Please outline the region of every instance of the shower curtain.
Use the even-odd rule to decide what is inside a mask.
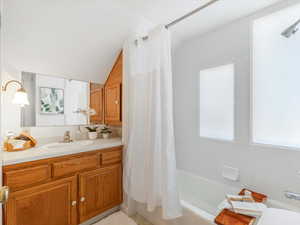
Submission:
[[[126,155],[124,181],[125,191],[129,200],[134,200],[141,203],[146,203],[148,211],[152,211],[157,207],[162,207],[163,215],[163,219],[172,219],[181,216],[181,209],[176,182],[176,162],[174,144],[172,80],[170,34],[163,26],[159,26],[148,33],[149,38],[146,40],[131,38],[125,43],[124,50],[124,106],[124,120],[123,139]]]

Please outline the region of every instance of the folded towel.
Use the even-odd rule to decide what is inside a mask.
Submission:
[[[215,218],[214,222],[219,225],[253,225],[256,219],[254,217],[238,214],[235,213],[227,209],[225,209]]]
[[[267,207],[265,204],[261,203],[251,202],[247,202],[231,201],[230,203],[234,212],[236,213],[253,216],[261,216],[266,209]]]
[[[217,215],[223,211],[225,209],[232,209],[231,205],[229,204],[227,200],[223,200],[218,206],[217,208],[216,215]]]
[[[258,203],[240,202],[234,202],[229,203],[228,200],[224,200],[218,205],[217,209],[216,214],[219,214],[222,210],[227,209],[228,209],[236,213],[241,214],[257,217],[261,216],[267,207],[267,206],[262,203]]]

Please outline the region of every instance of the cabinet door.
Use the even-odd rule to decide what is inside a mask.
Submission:
[[[76,177],[71,177],[65,179],[37,186],[20,191],[18,191],[11,193],[8,201],[5,207],[5,215],[6,225],[77,225],[77,205],[75,204],[77,199],[77,181]]]
[[[117,84],[111,84],[105,87],[105,123],[113,125],[119,125],[121,122],[121,84],[119,83],[115,83]]]
[[[90,108],[94,109],[96,111],[96,115],[91,116],[90,118],[90,122],[95,124],[99,124],[103,122],[103,89],[101,84],[99,84],[91,83],[90,88]]]
[[[122,83],[123,65],[123,61],[122,52],[121,52],[118,57],[110,73],[106,82],[106,85],[109,85],[115,83]]]
[[[92,171],[83,173],[79,175],[79,196],[80,200],[79,207],[80,219],[80,223],[81,223],[105,211],[121,204],[122,202],[122,168],[120,164],[108,167],[99,169]]]

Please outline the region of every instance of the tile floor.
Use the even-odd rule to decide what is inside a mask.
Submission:
[[[141,216],[137,214],[138,215],[133,216],[132,219],[139,225],[153,225]]]
[[[146,220],[141,216],[140,215],[136,215],[130,218],[124,213],[120,211],[111,215],[96,223],[93,225],[121,225],[119,224],[126,225],[152,225],[151,223]]]

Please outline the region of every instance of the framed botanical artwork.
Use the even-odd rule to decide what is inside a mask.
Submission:
[[[55,114],[53,115],[60,114],[64,114],[64,91],[63,89],[47,87],[41,87],[39,88],[40,94],[40,113],[43,114]]]

